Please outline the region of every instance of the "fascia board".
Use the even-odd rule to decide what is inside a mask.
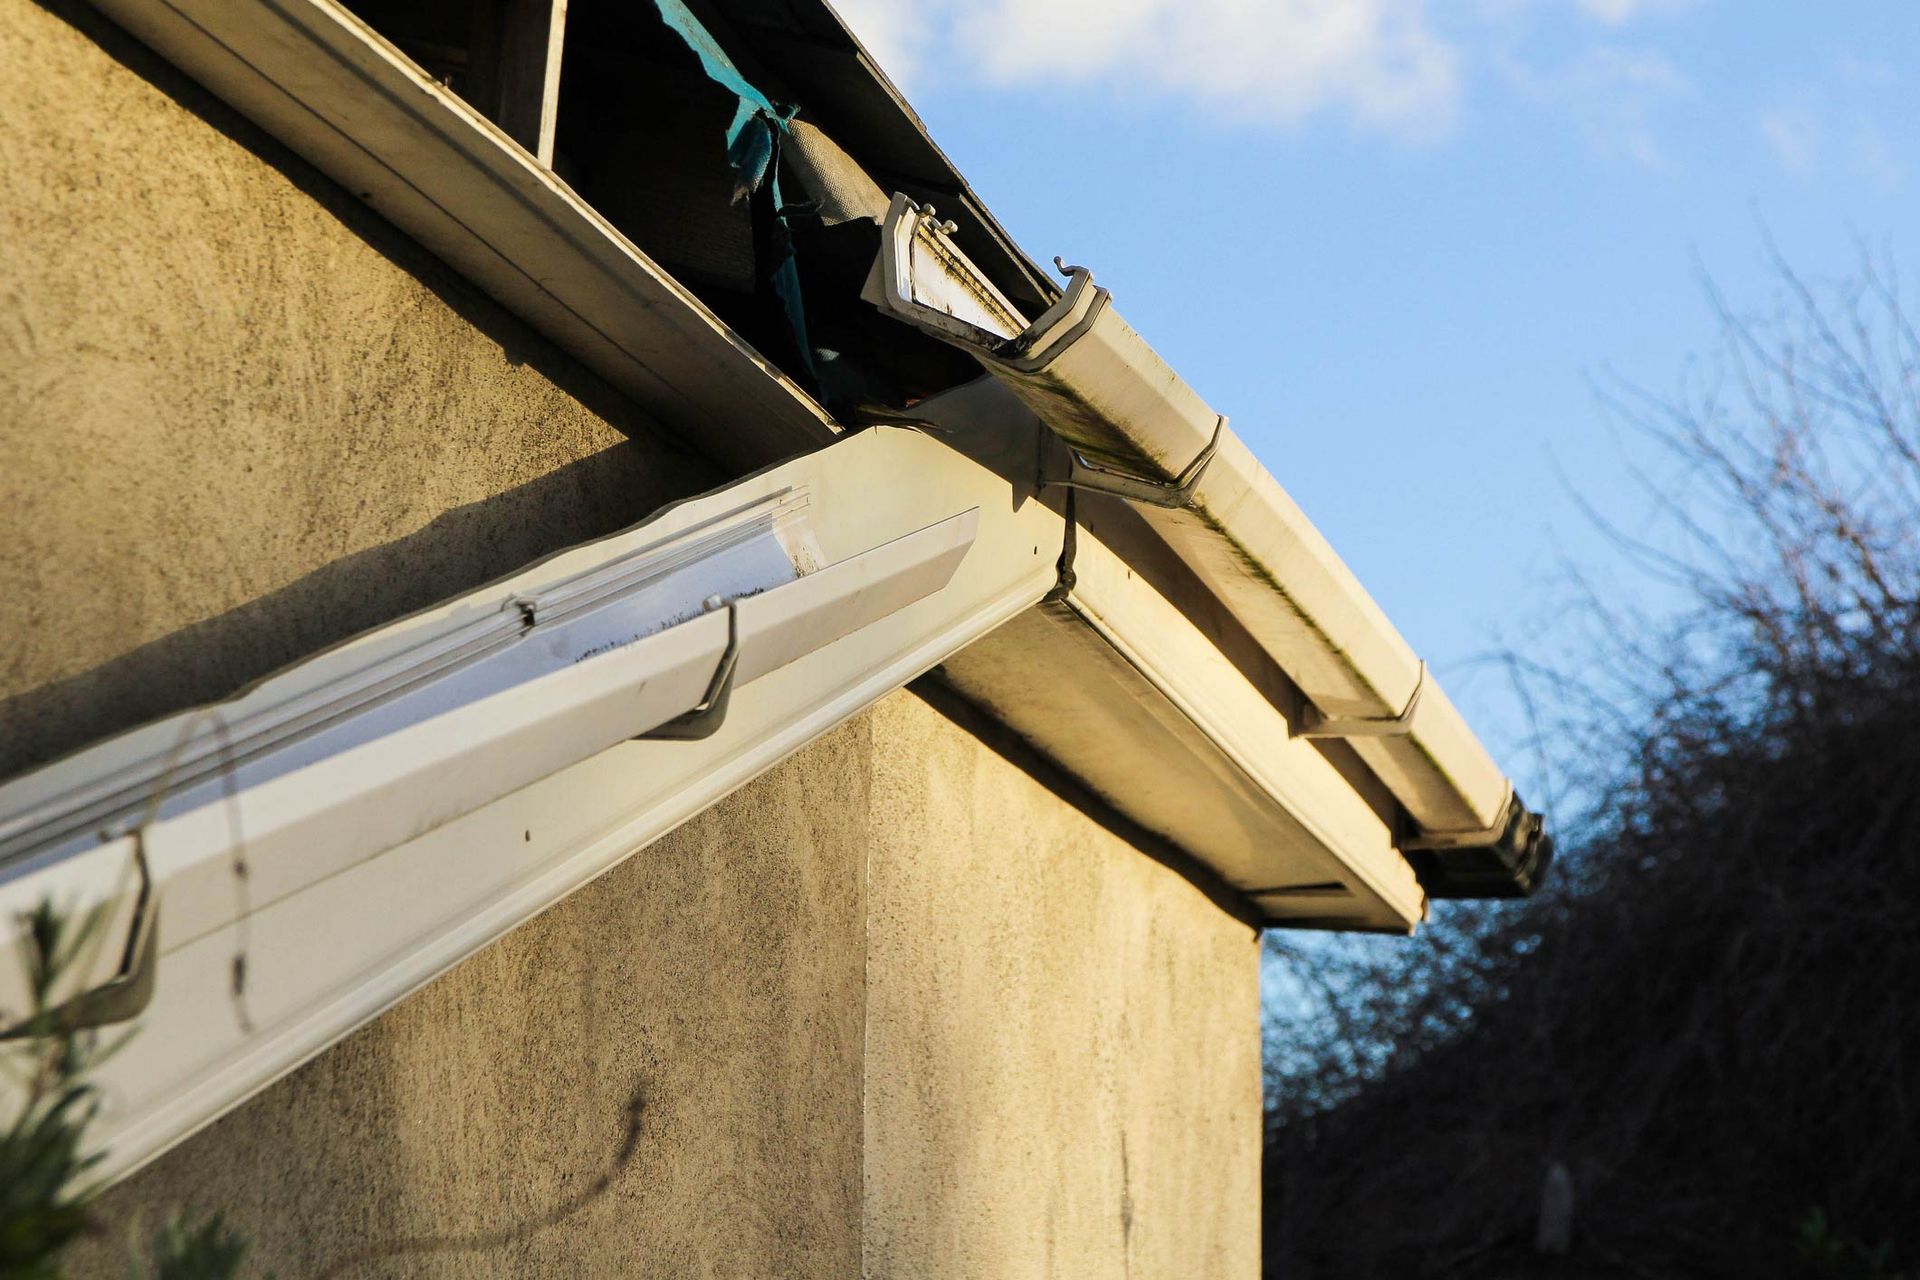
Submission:
[[[1174,605],[1083,528],[1076,535],[1072,589],[942,664],[947,682],[1134,823],[1201,861],[1247,899],[1268,924],[1407,932],[1424,917],[1424,894],[1393,842],[1394,830],[1311,744],[1289,736],[1286,720],[1254,684]]]
[[[1395,833],[1311,743],[1293,736],[1285,716],[1172,602],[1142,580],[1096,538],[1083,537],[1077,541],[1073,584],[1065,603],[1201,732],[1208,744],[1249,779],[1286,821],[1273,823],[1275,831],[1298,828],[1292,842],[1306,846],[1363,906],[1343,905],[1318,887],[1302,895],[1303,880],[1277,881],[1272,846],[1260,850],[1264,864],[1236,865],[1208,849],[1215,841],[1240,835],[1209,828],[1204,804],[1180,829],[1180,844],[1212,864],[1271,917],[1355,915],[1370,925],[1410,929],[1425,916],[1425,897],[1410,868],[1394,846]]]
[[[335,0],[95,0],[112,19],[356,195],[528,323],[593,369],[708,456],[738,470],[750,469],[833,439],[839,430],[824,409],[490,120],[437,83]]]

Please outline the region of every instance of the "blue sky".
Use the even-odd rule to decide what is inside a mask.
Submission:
[[[1530,633],[1566,561],[1605,575],[1615,555],[1569,500],[1568,486],[1630,529],[1645,516],[1616,439],[1590,392],[1590,377],[1611,370],[1657,390],[1674,386],[1686,355],[1711,348],[1715,327],[1699,290],[1696,261],[1735,302],[1763,305],[1773,293],[1761,228],[1805,275],[1843,275],[1862,240],[1892,251],[1909,283],[1920,254],[1920,5],[1908,0],[1815,4],[1761,0],[841,0],[839,7],[904,87],[940,142],[1019,241],[1043,261],[1058,253],[1092,268],[1127,316],[1234,425],[1334,543],[1496,747],[1518,731],[1501,675],[1471,659]]]

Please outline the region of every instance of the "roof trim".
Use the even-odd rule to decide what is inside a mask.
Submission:
[[[110,17],[327,174],[713,459],[742,472],[828,441],[840,431],[828,412],[494,123],[436,82],[335,0],[95,0]]]

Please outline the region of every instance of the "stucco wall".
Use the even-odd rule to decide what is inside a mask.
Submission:
[[[623,526],[713,480],[614,394],[352,199],[80,3],[0,0],[0,508],[0,775],[4,777],[110,732],[220,695],[316,649],[510,571],[547,552]]]
[[[1257,971],[1252,933],[1139,849],[1083,795],[909,692],[827,737],[435,983],[106,1196],[109,1230],[183,1206],[224,1210],[285,1280],[340,1266],[339,1275],[1252,1276],[1257,1251]],[[155,715],[222,695],[317,648],[632,520],[715,479],[618,398],[387,226],[77,3],[0,0],[0,636],[0,777]],[[119,1275],[110,1246],[93,1244],[75,1274]],[[637,1101],[630,1159],[617,1161]]]
[[[912,691],[898,692],[462,966],[107,1195],[102,1214],[115,1226],[180,1208],[226,1211],[280,1276],[541,1276],[1030,1277],[1066,1280],[1154,1276],[1249,1280],[1258,1273],[1259,1068],[1255,934],[1112,830],[1095,805],[1042,765],[1005,755]],[[615,1162],[631,1097],[643,1103],[635,1154],[585,1206],[565,1212]],[[96,1246],[76,1274],[110,1276],[113,1253]]]
[[[969,716],[957,723],[918,698],[898,695],[875,708],[868,911],[865,1133],[866,1276],[891,1280],[1023,1277],[1253,1277],[1258,1273],[1260,1096],[1256,935],[1178,875],[1109,829],[1098,801],[1017,747],[992,751],[970,729],[999,737]]]

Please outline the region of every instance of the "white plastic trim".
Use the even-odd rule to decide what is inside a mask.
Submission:
[[[108,16],[390,220],[490,295],[710,454],[735,467],[757,467],[834,438],[839,429],[820,405],[771,365],[540,161],[469,104],[432,79],[337,0],[94,0]]]
[[[285,693],[312,666],[338,677],[519,600],[557,598],[540,584],[604,582],[606,566],[635,544],[683,546],[686,534],[807,495],[805,523],[778,526],[785,581],[762,591],[742,587],[720,607],[587,658],[532,626],[520,645],[544,647],[553,669],[379,735],[146,824],[142,831],[161,897],[159,983],[130,1045],[102,1077],[110,1099],[100,1133],[109,1177],[136,1167],[461,958],[1039,598],[1052,583],[1059,521],[1036,504],[1010,511],[1004,482],[915,433],[880,429],[675,509],[625,535],[559,556],[523,575],[325,654],[247,694]],[[79,909],[97,903],[125,914],[129,838],[121,837],[59,858],[17,857],[0,887],[0,919],[51,895]],[[726,642],[728,609],[737,611],[741,686],[718,733],[699,742],[628,741],[632,734],[690,707],[702,697]],[[125,744],[115,741],[49,768],[69,780]],[[674,569],[697,590],[705,561],[692,557]],[[246,952],[245,993],[232,993],[232,958]],[[595,610],[619,609],[623,597],[602,593]],[[34,795],[71,790],[36,779]],[[917,476],[912,493],[893,483],[901,473]]]

